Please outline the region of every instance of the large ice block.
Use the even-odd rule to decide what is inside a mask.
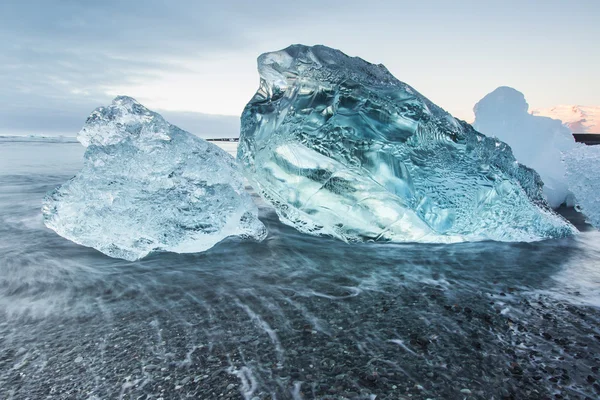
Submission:
[[[266,235],[266,228],[258,219],[258,210],[244,187],[243,177],[238,169],[234,158],[216,146],[170,124],[158,114],[149,110],[130,97],[117,97],[110,106],[97,108],[87,120],[77,139],[86,147],[83,169],[72,179],[48,194],[44,200],[43,213],[45,225],[62,236],[76,243],[96,249],[112,257],[134,260],[144,257],[151,252],[166,251],[182,253],[205,251],[229,235],[262,240]]]
[[[537,173],[515,161],[510,147],[501,141],[484,136],[463,121],[457,120],[406,84],[397,80],[383,65],[375,65],[327,47],[294,45],[280,51],[261,55],[258,60],[260,87],[243,112],[238,158],[248,178],[265,199],[272,204],[283,222],[309,234],[328,235],[347,241],[448,242],[485,240],[528,241],[567,236],[577,231],[573,226],[550,209],[542,194],[542,183]]]

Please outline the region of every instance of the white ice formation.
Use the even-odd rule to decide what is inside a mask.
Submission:
[[[266,228],[258,219],[258,211],[249,194],[245,191],[243,177],[238,169],[234,158],[216,146],[170,124],[158,114],[149,110],[130,97],[116,97],[110,106],[97,108],[89,117],[77,138],[86,148],[83,169],[73,178],[47,195],[42,208],[45,225],[73,242],[99,250],[109,256],[129,260],[137,260],[153,252],[167,251],[181,253],[201,252],[210,248],[230,235],[260,240],[266,236]]]

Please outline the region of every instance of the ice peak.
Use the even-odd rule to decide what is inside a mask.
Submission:
[[[400,82],[382,65],[372,64],[358,57],[351,57],[339,50],[320,45],[310,46],[295,44],[281,50],[262,54],[258,59],[258,71],[266,93],[256,93],[270,98],[286,91],[289,86],[293,86],[296,80],[308,77],[322,77],[321,81],[338,82],[351,78],[370,81],[374,84],[395,84]]]
[[[85,146],[96,145],[103,146],[115,144],[132,137],[143,139],[142,143],[170,140],[173,134],[177,134],[180,130],[167,122],[158,114],[148,109],[131,97],[125,96],[117,96],[109,106],[100,107],[92,112],[78,136],[78,140]]]
[[[135,99],[131,97],[123,95],[115,97],[111,103],[111,106],[127,109],[128,111],[136,113],[150,113],[151,111],[149,110]]]
[[[487,113],[489,109],[493,109],[497,116],[501,117],[505,115],[511,115],[527,113],[529,108],[528,104],[523,93],[513,88],[506,86],[501,86],[496,89],[484,97],[475,105],[473,110],[476,115],[479,113]]]
[[[114,104],[136,104],[141,106],[141,104],[135,99],[129,96],[123,95],[119,95],[114,98],[112,102]]]

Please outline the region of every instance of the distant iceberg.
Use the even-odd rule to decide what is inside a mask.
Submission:
[[[563,152],[567,152],[577,146],[570,130],[562,124],[562,121],[540,116],[531,115],[528,111],[529,107],[522,93],[510,87],[499,87],[479,101],[474,107],[475,119],[473,126],[479,131],[490,136],[494,136],[510,145],[517,160],[521,163],[536,170],[540,175],[544,184],[544,195],[551,207],[557,208],[564,203],[572,203],[569,194],[565,168],[561,160]]]
[[[42,208],[45,224],[62,236],[76,243],[94,248],[109,256],[129,260],[139,259],[152,252],[165,251],[181,253],[200,252],[208,249],[226,237],[233,236],[262,240],[266,235],[266,228],[258,219],[258,209],[244,188],[243,178],[238,169],[234,158],[216,146],[170,124],[160,116],[129,97],[116,97],[110,106],[97,109],[89,116],[77,139],[87,148],[84,158],[84,167],[75,177],[46,196]]]
[[[442,242],[490,240],[507,241],[529,241],[567,236],[577,232],[571,224],[551,210],[542,194],[542,182],[536,172],[516,162],[509,146],[499,140],[484,136],[462,121],[457,120],[406,84],[399,81],[382,65],[375,65],[327,47],[294,45],[280,51],[261,55],[258,60],[260,87],[243,112],[238,158],[248,178],[265,199],[272,204],[283,222],[305,233],[316,235],[329,235],[347,241]]]

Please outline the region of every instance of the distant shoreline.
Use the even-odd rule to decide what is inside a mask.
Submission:
[[[32,142],[55,143],[78,143],[76,137],[58,136],[36,136],[2,135],[0,138],[0,142],[9,142],[13,143],[24,142]]]
[[[55,136],[13,135],[0,135],[0,142],[9,142],[13,143],[24,142],[32,142],[55,143],[78,143],[76,136]],[[207,139],[203,138],[201,139],[211,142],[239,142],[239,138],[211,138]]]

